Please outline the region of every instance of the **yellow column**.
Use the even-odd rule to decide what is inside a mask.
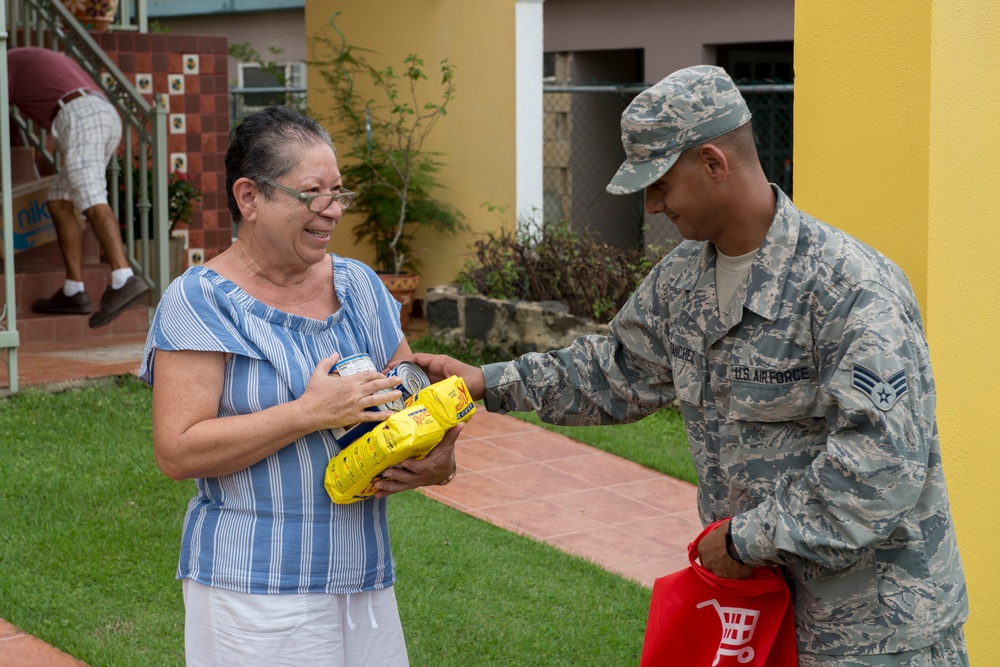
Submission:
[[[865,0],[798,0],[795,7],[795,197],[799,207],[869,243],[899,263],[907,273],[921,302],[938,390],[938,421],[945,467],[971,601],[971,615],[966,631],[972,664],[995,664],[1000,650],[1000,576],[997,569],[996,501],[1000,399],[1000,363],[990,341],[1000,329],[1000,232],[1000,79],[994,74],[1000,70],[1000,7],[995,0],[886,0],[876,3]]]

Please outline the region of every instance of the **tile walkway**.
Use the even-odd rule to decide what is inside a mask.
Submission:
[[[85,382],[128,373],[137,373],[146,336],[142,334],[110,336],[67,342],[30,343],[21,345],[18,349],[17,358],[19,388],[42,387],[52,390],[67,388]],[[9,379],[7,365],[0,362],[0,396],[9,395]]]
[[[0,665],[14,667],[86,667],[85,663],[49,645],[37,638],[23,632],[16,627],[0,619]]]
[[[443,503],[498,526],[547,543],[650,587],[655,578],[686,566],[686,545],[700,529],[695,507],[694,487],[520,420],[479,410],[464,430],[457,447],[458,476],[446,487],[426,487],[420,492]],[[135,334],[67,344],[22,345],[18,355],[20,389],[37,386],[58,389],[101,378],[138,371],[145,336]],[[60,667],[79,667],[84,664],[0,619],[0,665]],[[6,392],[8,381],[6,367],[0,363],[0,395]]]
[[[462,433],[455,452],[460,474],[447,486],[420,489],[425,495],[503,528],[540,540],[651,587],[654,579],[687,566],[686,546],[700,530],[693,486],[512,417],[479,410]]]

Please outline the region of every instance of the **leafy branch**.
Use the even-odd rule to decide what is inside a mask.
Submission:
[[[313,62],[333,98],[339,124],[349,141],[351,164],[341,167],[346,184],[360,192],[357,209],[365,213],[365,220],[354,229],[356,241],[369,241],[375,246],[377,270],[399,274],[402,270],[415,268],[418,262],[412,255],[413,225],[424,225],[441,232],[454,233],[464,227],[460,213],[432,197],[432,191],[442,186],[436,176],[443,165],[437,154],[423,149],[425,140],[446,112],[455,94],[454,67],[447,58],[439,63],[440,80],[437,101],[420,102],[420,82],[428,80],[423,59],[415,54],[408,54],[399,71],[391,66],[377,68],[368,61],[370,50],[351,45],[335,23],[339,13],[334,13],[328,24],[335,37],[320,35],[315,43],[331,55]],[[356,84],[363,79],[375,93],[372,97],[364,97]]]

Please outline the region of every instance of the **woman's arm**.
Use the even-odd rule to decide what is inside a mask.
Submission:
[[[391,415],[390,411],[370,411],[366,409],[400,397],[399,392],[375,395],[379,390],[395,388],[399,380],[371,372],[342,377],[328,374],[340,356],[336,354],[321,361],[313,372],[305,391],[298,399],[246,415],[218,417],[218,409],[223,389],[225,354],[218,352],[157,350],[152,412],[154,449],[159,467],[168,476],[175,479],[221,476],[247,468],[303,436],[316,431],[366,421],[380,421]]]

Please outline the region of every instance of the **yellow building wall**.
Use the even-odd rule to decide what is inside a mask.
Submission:
[[[484,205],[515,209],[515,0],[440,0],[430,1],[398,0],[310,0],[306,3],[305,24],[312,33],[326,25],[334,12],[340,12],[335,24],[352,44],[374,51],[367,56],[372,65],[402,69],[404,57],[413,52],[423,59],[429,80],[420,82],[422,101],[438,101],[439,62],[447,57],[455,67],[456,97],[428,138],[424,150],[440,152],[445,166],[438,176],[446,188],[439,191],[439,198],[460,209],[472,231],[453,238],[419,233],[414,248],[420,257],[421,294],[430,286],[451,282],[471,256],[475,234],[497,228],[504,219],[514,225],[513,214],[490,213]],[[375,258],[370,246],[355,247],[350,229],[355,222],[349,210],[329,246],[332,252],[370,262]],[[308,68],[309,107],[322,111],[331,105],[316,67]]]
[[[990,337],[1000,330],[1000,240],[996,229],[1000,210],[1000,82],[1000,7],[995,0],[887,0],[876,3],[865,0],[798,0],[795,7],[795,112],[794,167],[796,203],[803,209],[869,243],[899,263],[907,273],[921,302],[938,390],[938,422],[946,474],[970,596],[971,614],[966,630],[972,665],[1000,665],[1000,580],[995,560],[1000,540],[995,529],[998,480],[998,429],[995,416],[1000,410],[999,356],[990,353]]]

